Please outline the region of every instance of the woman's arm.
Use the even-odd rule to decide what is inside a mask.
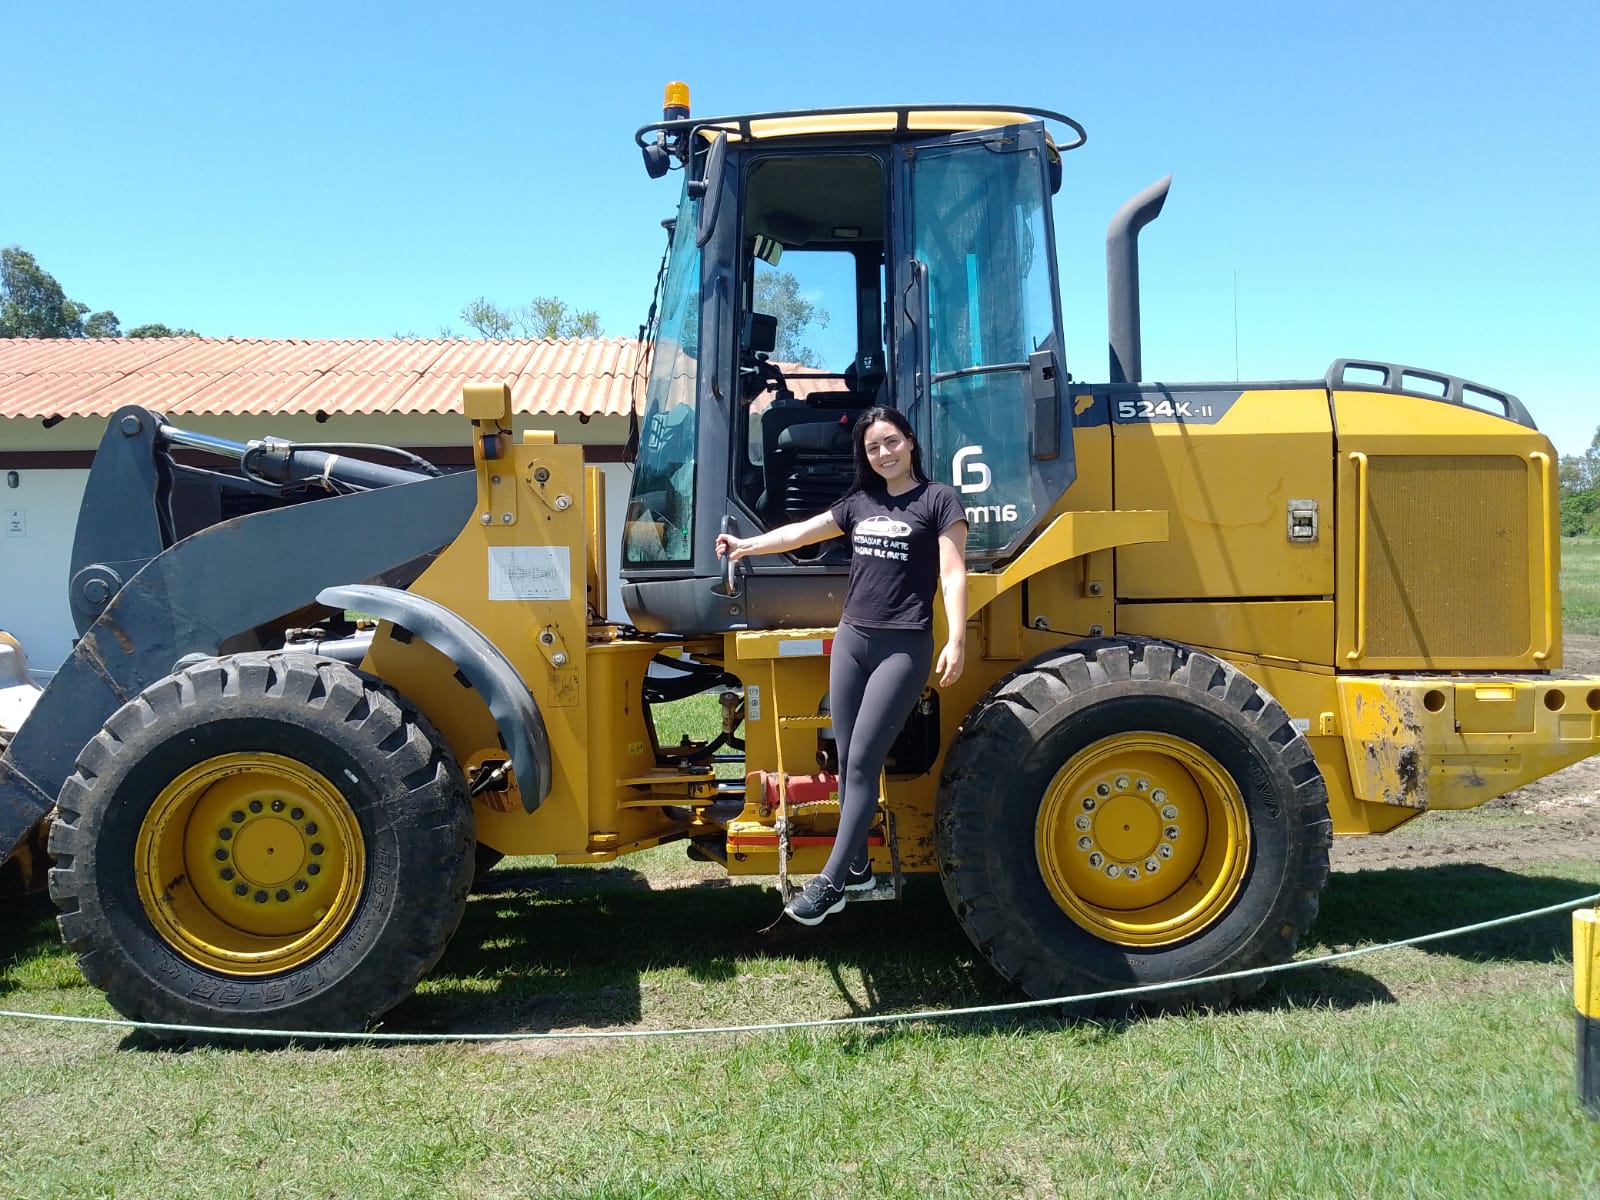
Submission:
[[[968,526],[961,520],[939,535],[940,588],[947,622],[948,636],[946,644],[940,653],[936,665],[940,686],[949,687],[960,675],[964,665],[964,648],[967,618],[967,577],[965,561],[965,548]]]
[[[843,532],[829,510],[803,521],[791,523],[750,538],[740,538],[730,534],[720,534],[716,541],[717,558],[739,559],[752,555],[785,552],[838,536]]]

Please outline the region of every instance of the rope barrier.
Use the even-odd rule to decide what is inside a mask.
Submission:
[[[1377,953],[1449,939],[1574,910],[1590,904],[1600,908],[1600,892],[1566,902],[1436,932],[1258,968],[1070,996],[965,1007],[766,1023],[678,1028],[485,1033],[412,1033],[284,1030],[177,1024],[0,1009],[0,1017],[41,1022],[120,1028],[137,1031],[322,1042],[337,1041],[415,1044],[670,1038],[733,1034],[748,1034],[929,1021],[1027,1011],[1154,994],[1192,987],[1201,983],[1226,982],[1317,967]]]

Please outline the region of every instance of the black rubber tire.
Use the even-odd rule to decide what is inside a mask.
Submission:
[[[971,940],[1000,973],[1036,999],[1078,995],[1259,967],[1289,960],[1315,918],[1327,876],[1331,831],[1326,788],[1308,741],[1278,703],[1239,670],[1213,657],[1174,643],[1124,637],[1086,642],[1044,654],[999,681],[974,708],[947,756],[938,799],[936,845],[946,894]],[[1227,907],[1181,940],[1163,945],[1122,944],[1072,918],[1047,886],[1035,839],[1047,789],[1059,770],[1086,747],[1135,730],[1180,739],[1209,755],[1237,786],[1247,818],[1251,844],[1242,879]],[[1106,1012],[1223,1004],[1260,988],[1260,976],[1155,993],[1135,1003],[1115,1000],[1093,1006]]]
[[[62,789],[49,846],[57,862],[49,877],[62,931],[90,984],[103,989],[116,1010],[133,1020],[247,1029],[358,1030],[407,996],[440,956],[463,914],[472,875],[474,828],[465,782],[444,743],[423,716],[384,684],[340,662],[301,653],[260,652],[208,660],[160,680],[117,711],[79,755],[77,769]],[[337,784],[339,797],[360,833],[365,875],[351,914],[330,945],[274,974],[233,973],[196,964],[159,932],[139,899],[134,848],[139,828],[164,788],[187,769],[221,755],[274,754],[311,768]]]

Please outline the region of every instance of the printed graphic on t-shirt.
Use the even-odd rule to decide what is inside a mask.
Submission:
[[[909,559],[911,526],[886,515],[875,515],[856,524],[852,533],[852,552],[857,556],[891,559],[903,562]]]

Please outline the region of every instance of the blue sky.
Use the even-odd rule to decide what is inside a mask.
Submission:
[[[657,115],[665,81],[688,80],[697,114],[882,102],[976,101],[1035,105],[1071,113],[1089,129],[1089,144],[1070,156],[1056,214],[1071,370],[1083,380],[1106,376],[1103,232],[1120,201],[1170,170],[1176,176],[1165,212],[1142,239],[1146,376],[1158,380],[1315,378],[1339,356],[1377,357],[1450,372],[1519,394],[1564,454],[1583,450],[1600,422],[1594,379],[1600,356],[1600,3],[1133,3],[995,8],[970,4],[491,4],[42,4],[0,0],[7,75],[0,135],[0,242],[29,249],[76,300],[117,311],[125,327],[158,320],[214,335],[341,337],[435,334],[478,294],[508,306],[545,293],[600,312],[606,333],[633,335],[645,315],[677,180],[649,181],[631,136]]]

